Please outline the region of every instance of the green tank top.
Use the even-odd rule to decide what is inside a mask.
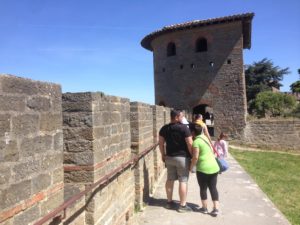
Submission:
[[[199,157],[196,166],[197,171],[207,174],[213,174],[219,172],[219,167],[215,159],[215,157],[211,148],[208,144],[209,142],[208,138],[203,134],[203,135],[196,136],[195,140],[193,142],[193,147],[199,149]]]

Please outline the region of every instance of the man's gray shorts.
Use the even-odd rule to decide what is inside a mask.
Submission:
[[[179,180],[179,182],[187,182],[189,177],[189,171],[190,163],[191,159],[184,157],[179,156],[175,157],[173,157],[167,156],[165,160],[166,165],[167,169],[167,180]]]

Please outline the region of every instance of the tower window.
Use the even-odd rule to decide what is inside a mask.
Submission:
[[[168,56],[172,56],[176,55],[176,47],[175,43],[171,42],[167,45],[167,56],[170,57]]]
[[[207,40],[204,38],[199,38],[198,40],[197,38],[196,45],[196,52],[206,52],[207,50]]]
[[[231,59],[228,59],[227,62],[227,64],[231,64]]]

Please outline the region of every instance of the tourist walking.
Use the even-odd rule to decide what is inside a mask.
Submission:
[[[171,115],[171,122],[160,129],[159,134],[159,147],[162,159],[165,164],[167,168],[167,180],[165,185],[167,197],[167,203],[166,208],[171,209],[175,209],[176,205],[173,199],[173,193],[174,181],[177,180],[179,181],[179,190],[180,204],[178,208],[178,212],[187,212],[192,211],[190,207],[186,205],[187,188],[189,175],[190,161],[191,163],[192,139],[191,133],[186,125],[182,124],[183,113],[178,110],[171,110],[170,117]]]
[[[219,136],[217,141],[215,141],[214,146],[215,149],[218,153],[220,157],[225,158],[228,156],[228,142],[227,144],[226,140],[228,136],[223,132],[221,132]]]
[[[193,155],[190,167],[191,173],[195,164],[196,166],[196,171],[197,179],[200,189],[200,194],[202,207],[198,210],[204,214],[208,214],[207,192],[207,188],[209,189],[213,203],[213,208],[210,214],[213,216],[217,216],[219,212],[218,209],[218,205],[219,197],[217,189],[217,179],[219,171],[220,170],[215,158],[212,148],[207,137],[203,133],[203,128],[198,124],[193,125],[193,130],[195,137],[192,147]]]

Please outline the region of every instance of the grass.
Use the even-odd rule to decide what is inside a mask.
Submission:
[[[293,225],[300,225],[300,155],[293,155],[288,153],[248,151],[243,151],[231,149],[230,153],[251,176],[277,207]]]

